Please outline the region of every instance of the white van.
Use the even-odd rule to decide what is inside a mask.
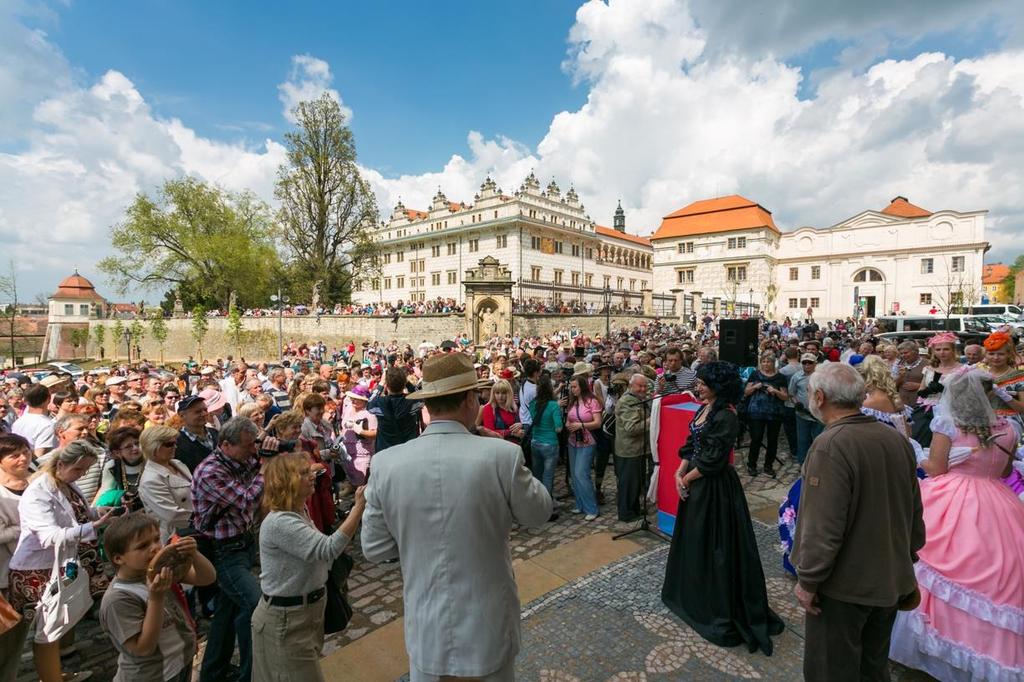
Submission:
[[[956,307],[952,309],[953,313],[959,315],[992,315],[1009,316],[1018,321],[1024,321],[1024,309],[1017,305],[1011,304],[981,304],[964,307]]]
[[[987,335],[991,330],[989,326],[983,321],[967,315],[952,315],[948,317],[937,315],[929,315],[927,316],[885,316],[877,318],[876,323],[881,332],[942,331],[962,332]]]

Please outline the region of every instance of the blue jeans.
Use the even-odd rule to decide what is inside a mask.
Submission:
[[[246,543],[217,544],[212,562],[217,572],[217,583],[219,590],[201,669],[200,682],[217,682],[226,679],[237,636],[240,661],[238,682],[247,682],[251,681],[252,663],[252,646],[251,617],[261,597],[261,589],[252,569],[255,564],[256,542],[250,538]]]
[[[539,442],[535,440],[531,443],[532,453],[532,472],[535,478],[541,481],[549,493],[553,498],[553,482],[555,470],[558,459],[558,445]]]
[[[796,418],[797,434],[797,449],[796,456],[798,463],[802,466],[805,460],[810,447],[814,439],[821,434],[824,428],[823,424],[819,422],[798,417]]]
[[[598,510],[595,488],[591,476],[591,468],[596,450],[596,445],[577,447],[570,444],[568,448],[572,487],[577,507],[584,513],[590,515],[598,515]]]

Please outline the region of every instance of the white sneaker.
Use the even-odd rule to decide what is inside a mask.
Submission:
[[[583,513],[581,509],[577,508],[575,508],[571,510],[572,515],[573,514],[577,514],[576,515]]]
[[[589,522],[593,521],[598,518],[598,514],[587,514],[584,518],[585,521]]]

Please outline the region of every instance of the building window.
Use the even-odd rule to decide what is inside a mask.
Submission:
[[[589,273],[585,274],[585,286],[590,289],[593,285],[593,274]]]
[[[538,266],[531,266],[531,280],[536,282],[541,280],[542,267]]]
[[[799,278],[799,268],[795,267],[791,267],[789,270],[789,281],[797,281]]]
[[[441,253],[441,249],[440,245],[432,245],[431,250],[431,256],[435,258],[440,257]]]
[[[386,290],[390,290],[392,286],[392,280],[390,277],[386,277],[385,279],[384,277],[384,289]]]
[[[819,280],[821,276],[821,266],[811,266],[811,280]]]
[[[536,250],[541,250],[541,238],[537,236],[531,236],[531,249]]]
[[[404,261],[404,252],[400,251],[396,253],[396,262],[400,263]]]
[[[678,244],[678,254],[692,254],[693,252],[694,242],[682,242]]]
[[[575,244],[573,244],[571,248],[571,253],[573,257],[578,257],[580,254],[580,249],[579,245]]]
[[[479,251],[479,239],[469,239],[468,242],[469,249],[468,249],[470,253],[474,253]]]
[[[384,264],[390,264],[391,262],[391,254],[389,253],[384,253],[383,256],[383,260]]]
[[[921,293],[919,299],[919,303],[922,305],[932,305],[932,293]]]
[[[457,271],[453,270],[449,270],[447,273],[447,283],[451,285],[452,284],[457,284]]]
[[[579,286],[579,273],[574,271],[571,274],[571,282],[572,286],[576,287]]]
[[[74,314],[74,305],[72,304],[65,304],[64,309],[64,314],[68,316],[73,316]]]
[[[507,235],[497,235],[496,240],[496,248],[507,248]]]
[[[441,283],[441,272],[432,272],[431,275],[431,282],[432,286],[439,286]]]
[[[617,284],[616,288],[619,290],[623,289],[624,278],[618,276],[617,280]]]
[[[880,282],[884,280],[881,272],[872,268],[867,268],[856,273],[853,279],[856,282],[865,282],[869,281],[874,282]]]
[[[811,297],[810,300],[810,307],[812,308],[816,308],[820,307],[820,299],[816,297]]]
[[[563,280],[563,271],[557,268],[554,272],[554,283],[561,284]]]
[[[87,304],[81,304],[79,307],[81,316],[89,316],[89,305]]]
[[[396,288],[399,289],[404,289],[405,287],[405,278],[402,276],[398,276],[396,279]]]
[[[677,271],[677,283],[682,284],[692,284],[694,281],[694,269],[689,269],[687,270],[681,270]]]
[[[789,298],[788,300],[789,308],[792,309],[796,309],[798,306],[798,299],[796,298]]]
[[[807,298],[801,298],[799,299],[800,305],[798,306],[802,309],[806,309],[807,308],[808,300]]]
[[[604,275],[603,278],[603,284],[604,288],[610,288],[611,276],[609,275]]]
[[[921,258],[921,268],[920,270],[921,274],[932,274],[934,270],[934,258]]]
[[[375,291],[379,290],[380,288],[380,282],[379,278],[375,278],[371,280],[371,289]]]
[[[746,247],[746,237],[733,237],[727,239],[727,249],[742,249]]]
[[[965,256],[953,256],[952,259],[952,272],[965,272]]]
[[[593,260],[593,249],[589,247],[585,249],[585,256],[587,260]]]
[[[498,217],[498,212],[496,209],[493,214],[494,219],[497,219]]]
[[[563,252],[563,243],[560,241],[555,241],[554,244],[554,249],[555,253],[562,254]]]
[[[631,291],[635,291],[636,281],[636,279],[631,278],[629,281],[629,290]]]
[[[746,266],[729,266],[727,269],[727,280],[730,282],[744,282],[747,278]]]
[[[449,242],[447,245],[447,255],[456,255],[457,244],[454,242]]]

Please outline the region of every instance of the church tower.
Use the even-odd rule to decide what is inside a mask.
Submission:
[[[621,233],[625,233],[625,214],[621,204],[621,200],[619,200],[617,208],[614,213],[613,226],[615,230]]]

